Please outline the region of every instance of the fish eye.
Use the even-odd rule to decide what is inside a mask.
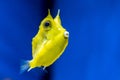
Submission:
[[[51,26],[51,22],[50,21],[46,21],[44,24],[45,31],[46,30],[50,30]]]
[[[45,22],[45,25],[46,27],[50,25],[50,22],[46,21],[48,22]]]

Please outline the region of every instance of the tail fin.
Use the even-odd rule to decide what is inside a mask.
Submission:
[[[21,74],[27,70],[29,71],[30,66],[29,65],[29,60],[25,61],[21,61],[20,71],[20,75]]]

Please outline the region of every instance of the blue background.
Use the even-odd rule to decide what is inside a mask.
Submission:
[[[8,78],[11,80],[120,80],[120,1],[118,0],[57,0],[59,1],[51,0],[0,0],[0,80],[4,80]],[[47,16],[47,9],[50,8],[53,16],[57,15],[57,10],[60,9],[61,11],[60,15],[62,20],[62,24],[70,33],[69,44],[64,53],[53,65],[48,68],[47,67],[48,72],[42,71],[42,70],[38,68],[34,69],[28,73],[26,72],[22,74],[19,74],[20,61],[23,59],[28,60],[32,59],[31,54],[31,41],[37,32],[39,24],[44,17]]]

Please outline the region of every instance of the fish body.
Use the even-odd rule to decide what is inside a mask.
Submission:
[[[48,12],[48,16],[45,18],[43,20],[40,24],[38,32],[32,40],[32,60],[28,61],[28,63],[22,66],[23,69],[22,70],[29,68],[28,71],[36,67],[43,67],[43,68],[47,67],[51,65],[61,56],[68,44],[69,33],[70,32],[66,31],[66,29],[62,27],[60,18],[59,14],[60,12],[58,9],[58,13],[56,17],[54,18],[51,16],[50,11],[49,9]]]

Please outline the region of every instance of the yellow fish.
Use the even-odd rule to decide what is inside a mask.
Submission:
[[[50,10],[48,10],[48,14],[46,18],[43,19],[39,27],[38,33],[37,33],[34,38],[33,36],[32,43],[32,60],[28,61],[27,61],[21,66],[21,70],[24,71],[28,69],[28,71],[29,71],[34,68],[37,67],[43,67],[43,69],[44,69],[49,66],[51,65],[61,56],[68,44],[69,33],[66,29],[62,27],[61,22],[60,15],[59,17],[60,11],[59,9],[57,15],[54,19],[51,15],[50,12]]]

